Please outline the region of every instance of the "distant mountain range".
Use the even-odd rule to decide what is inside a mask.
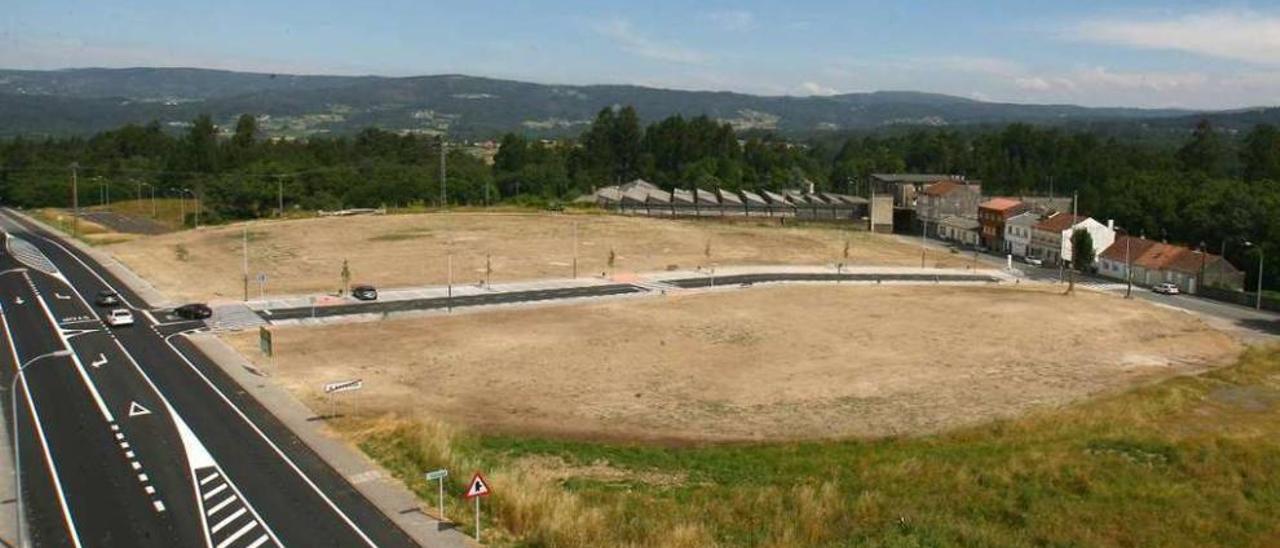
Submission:
[[[1280,109],[1270,108],[1205,113],[1172,109],[1092,108],[1069,105],[1036,105],[986,102],[939,94],[899,91],[848,94],[825,97],[760,96],[729,92],[683,91],[624,85],[550,85],[456,75],[410,77],[282,75],[182,68],[136,68],[128,69],[72,69],[52,71],[0,70],[0,136],[86,134],[134,122],[156,121],[178,131],[197,115],[205,112],[227,127],[242,113],[257,114],[267,135],[294,137],[350,133],[372,126],[394,131],[449,134],[453,138],[486,138],[511,130],[537,136],[575,135],[583,130],[602,107],[632,104],[646,122],[674,114],[707,115],[746,130],[764,130],[793,135],[912,126],[958,126],[1020,122],[1040,124],[1127,124],[1183,130],[1205,115],[1224,127],[1245,127],[1260,122],[1280,122]]]

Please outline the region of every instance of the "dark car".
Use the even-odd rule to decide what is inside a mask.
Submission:
[[[210,307],[201,303],[190,303],[178,307],[173,310],[174,314],[180,318],[194,320],[206,319],[212,316],[212,311]]]
[[[351,294],[356,299],[364,301],[370,301],[377,300],[378,296],[376,288],[370,285],[357,285],[352,287]]]
[[[115,306],[121,303],[118,295],[116,292],[108,290],[99,291],[95,299],[95,305],[106,307],[109,306]]]

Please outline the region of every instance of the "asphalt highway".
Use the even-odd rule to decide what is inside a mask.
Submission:
[[[412,540],[188,341],[173,326],[157,323],[136,295],[85,254],[7,213],[0,213],[5,242],[0,257],[0,350],[4,356],[5,415],[17,426],[21,508],[27,524],[25,542],[37,546],[209,546],[219,548],[277,546],[411,546]],[[134,314],[136,325],[109,329],[101,320],[109,309],[93,306],[94,295],[105,288],[117,291]],[[14,392],[7,390],[19,364],[27,364]]]

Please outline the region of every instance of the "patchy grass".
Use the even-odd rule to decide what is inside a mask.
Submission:
[[[30,210],[28,213],[45,224],[90,245],[107,245],[131,242],[137,235],[116,232],[110,228],[83,218],[79,219],[78,228],[75,222],[75,217],[65,210],[52,208]]]
[[[893,545],[1070,546],[1113,545],[1180,546],[1280,544],[1280,348],[1249,350],[1236,364],[1196,377],[1185,377],[1054,411],[931,437],[838,442],[672,447],[470,435],[428,418],[383,416],[351,419],[339,425],[360,447],[405,481],[433,509],[436,491],[420,478],[427,469],[449,467],[452,494],[460,493],[472,470],[485,470],[494,490],[485,514],[494,543],[537,546],[650,545],[665,546],[748,545],[777,546],[845,544]],[[470,507],[453,495],[447,511],[465,529],[471,525]]]

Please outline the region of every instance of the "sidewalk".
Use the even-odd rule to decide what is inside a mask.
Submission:
[[[214,335],[198,334],[189,337],[192,343],[216,363],[242,387],[367,498],[385,515],[405,531],[422,546],[435,547],[462,547],[476,545],[470,538],[451,528],[442,528],[440,521],[423,513],[423,503],[399,481],[392,477],[358,450],[328,432],[322,421],[309,420],[316,414],[281,387],[247,368],[244,358]]]

